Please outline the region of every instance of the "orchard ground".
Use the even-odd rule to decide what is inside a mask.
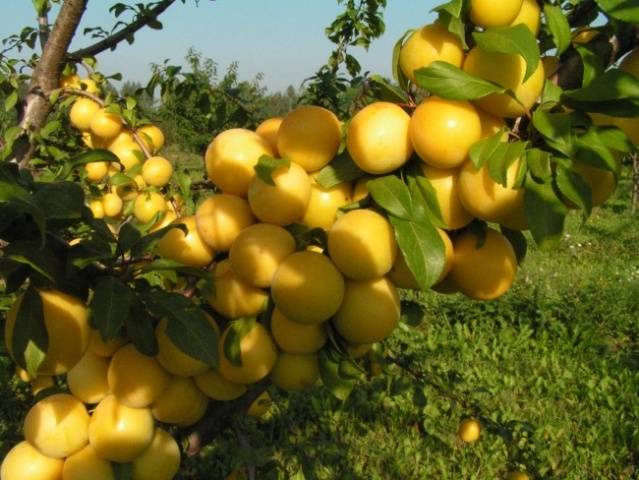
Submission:
[[[639,306],[639,218],[629,213],[629,178],[623,179],[615,197],[583,226],[577,213],[569,217],[566,235],[558,250],[546,254],[531,247],[512,290],[494,302],[474,302],[457,295],[421,295],[425,318],[417,328],[399,328],[385,344],[392,356],[411,369],[411,375],[391,364],[384,366],[385,372],[355,390],[343,405],[320,386],[309,392],[282,395],[272,391],[276,403],[262,420],[243,419],[196,457],[184,460],[178,479],[223,478],[240,465],[255,464],[260,478],[331,479],[502,479],[508,470],[527,466],[536,478],[633,478],[639,465],[639,340],[636,329]],[[3,357],[0,386],[0,457],[21,438],[21,421],[33,401],[27,384],[18,384],[7,358]],[[480,417],[483,430],[480,440],[472,445],[462,444],[455,433],[461,419],[470,414]],[[200,177],[201,157],[182,153],[173,145],[164,150],[167,156],[192,168],[194,178]],[[8,302],[0,296],[2,310],[8,308]]]

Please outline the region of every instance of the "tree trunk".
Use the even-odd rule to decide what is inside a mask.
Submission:
[[[44,125],[51,108],[49,97],[50,93],[59,87],[59,79],[69,46],[85,10],[88,0],[65,0],[61,8],[52,30],[43,49],[42,55],[33,73],[26,98],[20,125],[25,131],[37,131]],[[32,148],[28,151],[23,153],[19,159],[21,165],[26,166],[32,153]]]

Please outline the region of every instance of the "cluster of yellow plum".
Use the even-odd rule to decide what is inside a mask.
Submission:
[[[83,142],[90,148],[107,149],[117,156],[119,163],[110,163],[103,161],[89,163],[84,166],[84,175],[87,181],[101,187],[102,193],[98,198],[94,198],[89,201],[89,207],[96,218],[122,219],[123,213],[132,213],[138,222],[146,224],[153,220],[159,221],[167,217],[166,225],[175,218],[175,206],[161,194],[161,189],[168,184],[173,174],[173,164],[166,158],[156,154],[164,145],[165,140],[163,132],[156,126],[149,124],[134,130],[126,127],[121,116],[102,104],[97,97],[89,98],[80,95],[73,104],[70,111],[70,123],[82,133]],[[118,171],[127,175],[117,177],[117,183],[111,180]]]
[[[55,375],[64,380],[69,393],[54,393],[37,402],[27,413],[23,429],[25,440],[14,447],[3,460],[0,473],[1,480],[115,480],[113,463],[131,463],[133,480],[171,480],[177,472],[180,464],[180,450],[176,440],[160,425],[191,426],[205,414],[210,399],[227,400],[243,393],[246,388],[239,386],[234,391],[208,366],[179,351],[165,334],[166,320],[160,321],[154,330],[160,351],[156,357],[143,355],[123,337],[105,341],[89,325],[89,313],[83,301],[58,290],[40,290],[45,324],[49,338],[48,348],[36,378],[30,379],[20,368],[23,379],[32,381],[34,393],[55,385]],[[4,338],[11,339],[22,300],[20,296],[8,312]],[[256,400],[247,411],[248,416],[261,416],[270,400],[266,393]],[[12,353],[11,342],[7,339],[7,350]],[[211,317],[211,326],[217,330],[217,326]]]

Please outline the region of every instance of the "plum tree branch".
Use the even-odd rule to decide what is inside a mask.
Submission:
[[[62,70],[65,56],[81,18],[86,8],[87,0],[66,0],[62,5],[52,30],[43,49],[43,53],[33,73],[25,101],[25,105],[20,123],[21,128],[25,131],[34,130],[39,130],[44,124],[51,108],[48,95],[59,86],[59,77]],[[35,148],[31,142],[24,151],[17,152],[16,157],[21,167],[26,167]]]
[[[242,397],[232,401],[221,403],[218,408],[210,409],[206,416],[187,431],[188,448],[186,453],[190,456],[196,455],[205,446],[215,439],[216,435],[223,430],[231,425],[232,420],[235,415],[246,412],[250,405],[268,388],[270,381],[266,378],[251,387]]]
[[[87,47],[75,51],[68,54],[69,59],[78,61],[87,56],[94,56],[106,50],[114,48],[120,43],[130,37],[156,19],[177,0],[162,0],[156,4],[153,8],[146,10],[130,23],[126,26],[109,36]]]

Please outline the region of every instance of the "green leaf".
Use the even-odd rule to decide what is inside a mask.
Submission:
[[[142,268],[143,272],[159,271],[168,270],[183,274],[200,278],[206,278],[210,276],[210,273],[200,268],[190,267],[184,265],[174,260],[161,258],[145,264]]]
[[[526,163],[532,175],[537,179],[548,182],[552,179],[551,157],[551,153],[537,148],[534,148],[526,150],[525,155]]]
[[[44,360],[49,344],[48,334],[45,323],[42,300],[38,291],[30,285],[21,298],[11,340],[12,351],[15,360],[22,368],[26,369],[30,376],[36,378],[38,369]]]
[[[527,253],[528,244],[525,235],[521,231],[508,229],[501,224],[500,229],[502,233],[509,241],[513,247],[515,252],[518,264],[522,263]]]
[[[432,223],[435,227],[447,228],[442,216],[436,191],[429,180],[423,176],[412,176],[408,175],[408,184],[412,202],[413,218],[419,221],[426,221]]]
[[[590,187],[586,181],[576,172],[559,163],[556,172],[556,184],[560,191],[565,197],[584,211],[589,216],[592,209],[592,192]]]
[[[366,175],[354,162],[346,150],[337,156],[326,166],[320,171],[315,180],[325,189],[329,189],[336,185],[357,179]]]
[[[319,246],[326,250],[327,246],[327,232],[321,228],[310,228],[304,224],[296,223],[292,223],[284,228],[292,234],[296,242],[296,249],[299,251],[306,250],[307,246],[314,245]]]
[[[572,156],[574,149],[573,144],[572,131],[573,123],[571,114],[559,113],[548,113],[538,110],[533,113],[532,120],[533,125],[541,134],[548,145],[567,156]]]
[[[545,81],[543,89],[541,99],[541,104],[540,108],[543,110],[550,110],[554,107],[561,102],[561,97],[564,91],[557,85],[556,85],[551,81]]]
[[[57,180],[62,180],[67,178],[73,170],[76,167],[90,163],[99,162],[107,162],[120,164],[120,160],[115,154],[108,150],[104,149],[95,149],[93,150],[89,150],[65,162],[61,169],[58,173],[56,177]]]
[[[8,112],[14,108],[17,103],[19,97],[18,96],[18,92],[17,90],[13,90],[5,99],[4,103],[5,111]]]
[[[507,143],[503,142],[498,145],[495,151],[487,161],[487,165],[490,176],[498,183],[505,187],[508,187],[507,171],[514,162],[522,157],[528,143],[519,141]]]
[[[388,213],[400,218],[407,219],[412,219],[412,205],[411,196],[407,186],[397,177],[390,175],[370,180],[367,185],[370,194],[375,202]]]
[[[98,330],[103,340],[107,340],[118,336],[124,324],[125,319],[128,317],[134,297],[133,291],[120,279],[116,277],[108,276],[101,279],[96,285],[94,289],[94,295],[90,305],[91,311],[91,323],[94,329]]]
[[[493,52],[519,55],[526,61],[526,71],[524,77],[524,82],[529,79],[536,70],[540,61],[540,51],[535,37],[526,24],[519,24],[514,26],[498,27],[489,28],[482,32],[474,32],[473,37],[480,48],[487,52]]]
[[[421,290],[426,291],[437,281],[444,267],[445,259],[444,243],[436,228],[425,222],[418,222],[390,216],[389,219],[395,230],[395,236],[399,247],[404,256],[406,263],[414,277]]]
[[[399,63],[399,56],[405,39],[415,31],[415,29],[409,29],[403,34],[395,44],[393,49],[392,58],[392,72],[393,78],[399,85],[402,90],[408,90],[408,80],[401,69]]]
[[[4,256],[19,263],[27,265],[54,283],[61,278],[63,274],[63,266],[59,259],[51,249],[41,245],[39,241],[31,240],[18,240],[10,243],[4,250]]]
[[[570,45],[571,41],[571,33],[569,24],[566,16],[563,12],[560,7],[548,4],[544,4],[544,15],[554,43],[557,48],[557,55],[561,55]]]
[[[340,373],[340,359],[337,353],[333,350],[323,349],[318,354],[320,376],[325,387],[337,398],[342,401],[346,400],[355,386],[356,381],[352,378],[344,378]]]
[[[441,10],[439,13],[437,22],[446,28],[447,30],[458,38],[464,50],[468,48],[465,36],[466,30],[465,25],[461,18],[445,10]]]
[[[616,174],[618,173],[618,163],[614,154],[604,143],[600,137],[596,128],[591,128],[583,134],[577,137],[575,144],[575,152],[574,159],[582,163],[598,168],[610,171]]]
[[[187,310],[183,310],[181,315],[168,317],[168,321],[166,331],[167,336],[176,347],[191,357],[201,361],[215,368],[218,368],[218,335],[209,322],[204,312],[199,308],[194,305]]]
[[[118,240],[117,247],[120,253],[124,254],[128,251],[140,240],[141,236],[140,231],[129,222],[122,224],[118,232]]]
[[[562,235],[567,209],[557,196],[551,184],[545,183],[537,183],[530,176],[525,183],[524,206],[529,226],[534,239],[541,249],[549,249],[556,245],[560,240]]]
[[[290,160],[286,158],[277,158],[266,155],[262,155],[259,159],[257,164],[254,168],[258,178],[268,185],[275,186],[275,184],[272,178],[272,174],[278,169],[282,167],[288,168],[290,165]]]
[[[628,137],[623,131],[616,127],[597,127],[597,133],[602,143],[607,147],[618,152],[627,153],[632,152],[635,148],[635,147]]]
[[[606,68],[603,60],[600,56],[600,53],[595,46],[589,43],[590,44],[580,45],[576,46],[576,50],[582,59],[583,71],[582,82],[582,86],[586,86],[592,82],[597,77],[603,74]]]
[[[38,228],[41,236],[41,243],[43,246],[45,239],[45,216],[44,212],[29,193],[28,191],[15,183],[3,180],[0,180],[0,202],[16,208],[32,217]]]
[[[417,85],[433,94],[443,98],[455,100],[472,100],[484,97],[493,93],[503,93],[508,90],[495,83],[488,81],[467,73],[455,66],[449,63],[441,61],[432,62],[428,67],[415,70],[415,76]]]
[[[126,330],[126,335],[132,342],[138,351],[143,354],[149,356],[156,356],[159,350],[157,341],[154,330],[153,320],[144,305],[138,297],[134,296],[131,303],[130,313],[124,318],[124,323]]]
[[[241,349],[241,340],[256,326],[256,319],[253,317],[248,317],[231,321],[227,327],[227,331],[223,347],[224,355],[229,361],[233,365],[238,367],[242,366]]]
[[[71,182],[57,182],[53,183],[40,183],[36,185],[36,191],[33,196],[33,200],[45,214],[48,219],[69,220],[73,220],[81,218],[85,208],[84,201],[84,192],[79,184]]]
[[[611,69],[594,78],[588,85],[581,88],[564,92],[561,100],[569,107],[591,112],[605,113],[614,116],[639,116],[639,79],[627,73],[617,69]]]
[[[501,128],[500,131],[489,137],[483,139],[473,144],[469,151],[469,158],[477,170],[481,168],[487,160],[493,156],[501,143],[503,143],[504,132]]]
[[[377,100],[385,101],[395,103],[403,103],[407,102],[408,98],[407,94],[404,91],[397,87],[388,83],[384,78],[379,75],[372,75],[369,79],[372,96]]]
[[[597,3],[602,10],[608,15],[618,20],[632,24],[639,24],[639,6],[636,2],[629,0],[596,0]]]

